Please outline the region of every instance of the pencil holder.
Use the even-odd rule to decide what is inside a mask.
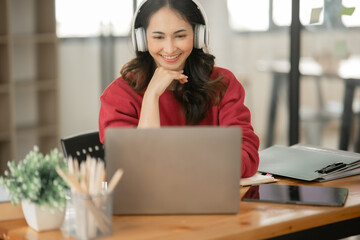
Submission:
[[[71,200],[73,207],[74,211],[72,225],[68,225],[68,233],[74,237],[80,239],[84,240],[91,239],[108,236],[112,234],[112,204],[113,198],[112,193],[107,193],[96,195],[81,194],[75,193],[71,193]]]

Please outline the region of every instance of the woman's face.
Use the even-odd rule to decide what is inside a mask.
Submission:
[[[186,60],[192,51],[193,47],[193,29],[190,23],[186,21],[177,13],[167,7],[163,7],[151,16],[148,27],[146,30],[146,35],[149,53],[152,56],[158,67],[163,67],[170,70],[180,70],[184,69],[185,63]]]

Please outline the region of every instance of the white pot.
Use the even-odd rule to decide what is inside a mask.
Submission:
[[[65,208],[62,212],[61,210],[52,208],[51,210],[48,206],[40,207],[36,204],[26,200],[22,201],[22,207],[23,211],[26,221],[29,226],[37,231],[43,231],[47,230],[56,229],[60,227],[64,219],[65,213]]]

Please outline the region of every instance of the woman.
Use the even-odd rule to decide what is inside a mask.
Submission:
[[[121,76],[109,85],[101,97],[101,106],[99,118],[99,124],[100,140],[104,142],[104,129],[109,126],[136,126],[140,128],[154,128],[164,126],[206,125],[217,126],[238,126],[242,128],[243,135],[242,150],[242,177],[252,176],[257,170],[259,159],[258,154],[259,140],[252,128],[250,118],[250,112],[244,104],[245,93],[243,87],[229,70],[214,66],[214,56],[206,52],[208,37],[208,29],[206,16],[201,6],[193,0],[150,0],[142,2],[134,15],[132,34],[136,57],[124,65],[120,72]]]

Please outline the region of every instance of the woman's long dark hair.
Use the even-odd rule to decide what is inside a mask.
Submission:
[[[227,85],[222,80],[223,76],[215,76],[215,79],[210,80],[210,77],[213,72],[215,61],[215,57],[209,53],[205,53],[202,49],[196,49],[194,48],[185,63],[184,74],[188,76],[188,82],[184,85],[177,82],[174,92],[174,96],[182,105],[186,120],[186,124],[193,125],[197,124],[203,120],[211,106],[219,104],[226,90]],[[197,24],[201,24],[205,25],[204,19],[196,4],[191,0],[149,0],[144,3],[139,12],[135,21],[135,28],[142,27],[146,29],[149,23],[149,20],[152,15],[163,7],[166,6],[175,11],[179,12],[193,27]],[[120,72],[124,80],[127,81],[134,91],[139,92],[144,91],[148,85],[156,69],[156,65],[152,57],[149,52],[142,52],[136,51],[136,57],[124,65]]]

